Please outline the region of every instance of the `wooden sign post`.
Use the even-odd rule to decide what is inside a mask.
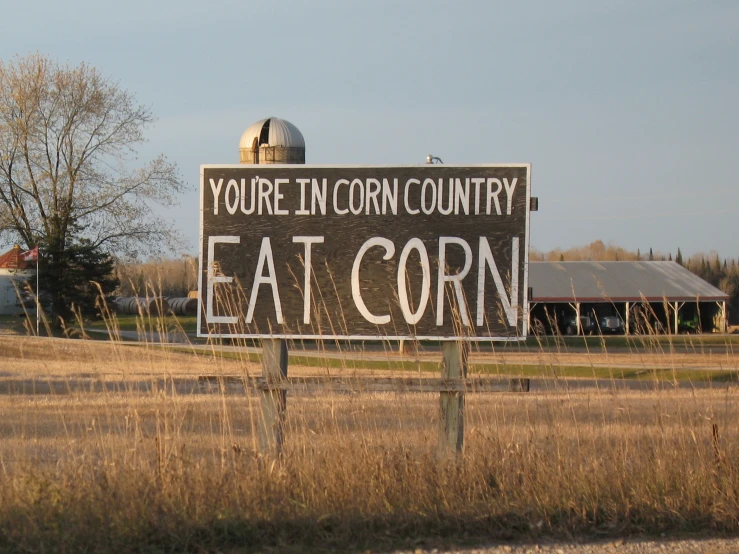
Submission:
[[[284,439],[284,425],[286,410],[286,388],[288,361],[288,355],[287,342],[283,339],[262,339],[262,385],[260,393],[261,418],[259,424],[259,444],[260,452],[278,456],[281,452]]]
[[[448,391],[441,390],[440,396],[439,443],[439,454],[441,458],[447,458],[462,451],[464,439],[464,421],[465,393],[463,389],[461,392],[452,390]],[[449,381],[452,388],[458,388],[451,385],[455,382],[464,383],[467,375],[469,344],[461,342],[443,342],[442,347],[442,381]]]

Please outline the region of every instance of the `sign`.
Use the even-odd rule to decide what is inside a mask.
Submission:
[[[403,166],[201,165],[200,256],[198,336],[256,338],[354,339],[514,340],[527,336],[530,164],[461,166],[443,165]]]

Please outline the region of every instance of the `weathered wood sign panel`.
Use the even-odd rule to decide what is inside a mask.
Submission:
[[[376,167],[289,165],[205,165],[201,167],[201,226],[198,336],[295,338],[420,339],[509,340],[526,336],[530,170],[529,164],[462,166],[440,165]]]

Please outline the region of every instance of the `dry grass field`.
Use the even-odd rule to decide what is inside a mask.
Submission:
[[[92,341],[0,336],[0,550],[25,552],[234,551],[376,550],[446,545],[472,545],[489,540],[582,535],[597,537],[669,533],[737,533],[739,525],[739,386],[658,388],[636,391],[615,386],[574,390],[563,384],[544,392],[472,394],[467,396],[465,450],[457,459],[443,462],[437,458],[438,393],[289,394],[284,455],[278,460],[259,456],[255,442],[260,400],[251,390],[238,394],[205,393],[197,384],[198,375],[259,375],[260,367],[254,358]],[[644,349],[640,351],[505,353],[479,355],[502,364],[524,357],[526,363],[594,365],[615,364],[737,368],[731,347],[716,353]],[[315,366],[290,368],[291,375],[351,372],[359,378],[362,371]]]

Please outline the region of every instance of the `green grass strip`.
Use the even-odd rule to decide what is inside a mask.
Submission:
[[[698,382],[739,383],[739,371],[717,369],[645,368],[611,366],[503,364],[471,361],[469,373],[477,375],[540,378],[622,379],[648,380],[678,382]],[[439,360],[372,360],[350,357],[344,358],[324,356],[307,356],[297,354],[289,356],[289,364],[294,365],[346,371],[359,370],[381,370],[405,372],[439,373],[441,364]],[[171,350],[209,358],[214,355],[220,358],[247,361],[257,363],[261,363],[261,354],[256,352],[210,351],[195,351],[178,347],[165,347]]]

